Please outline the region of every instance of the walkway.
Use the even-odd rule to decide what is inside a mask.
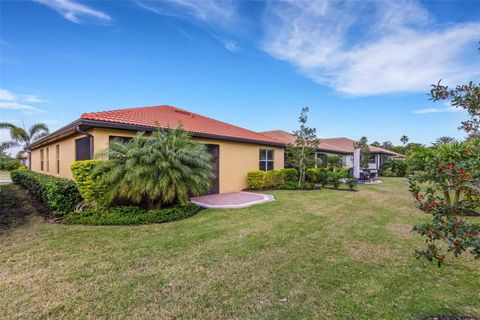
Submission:
[[[262,203],[270,202],[275,200],[274,196],[265,194],[254,193],[248,192],[231,192],[233,193],[215,194],[198,197],[191,198],[190,201],[195,204],[202,207],[207,208],[243,208]]]

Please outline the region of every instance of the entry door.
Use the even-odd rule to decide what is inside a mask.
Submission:
[[[210,153],[213,165],[212,170],[212,172],[214,176],[211,180],[211,186],[209,194],[218,194],[219,192],[219,145],[210,144],[206,144],[206,148],[209,153]]]

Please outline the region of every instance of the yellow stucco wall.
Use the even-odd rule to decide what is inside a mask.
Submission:
[[[194,138],[195,141],[207,144],[215,144],[219,145],[219,151],[220,193],[232,192],[241,190],[247,188],[247,171],[259,170],[259,149],[270,149],[274,150],[274,169],[279,170],[284,168],[284,152],[283,148],[236,142],[208,139],[202,139]],[[45,150],[48,146],[50,157],[50,171],[40,171],[40,148],[36,149],[32,151],[32,170],[43,173],[72,179],[72,175],[70,170],[70,166],[75,160],[75,140],[85,136],[79,134],[41,148]],[[136,132],[132,131],[100,128],[94,128],[88,131],[94,136],[94,151],[96,155],[100,152],[107,149],[110,136],[132,137]],[[55,147],[58,143],[60,147],[60,174],[56,174]]]
[[[66,138],[39,148],[32,150],[31,155],[31,167],[32,171],[39,172],[65,178],[74,179],[70,169],[70,165],[75,161],[76,154],[75,153],[75,140],[86,136],[80,134],[76,134]],[[57,173],[56,148],[57,144],[59,147],[59,156],[60,162],[59,169],[59,173]],[[44,171],[41,170],[41,159],[40,154],[42,149],[44,153]],[[47,169],[47,147],[49,156],[48,158],[49,164]]]

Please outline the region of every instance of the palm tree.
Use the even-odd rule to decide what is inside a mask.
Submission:
[[[439,145],[452,143],[458,141],[455,138],[446,136],[442,136],[442,137],[437,138],[435,142],[431,144],[433,144],[435,146],[439,146]]]
[[[6,129],[10,131],[11,142],[9,141],[2,143],[2,148],[6,149],[14,147],[21,147],[21,150],[16,154],[18,159],[28,148],[33,142],[49,134],[49,130],[46,124],[40,123],[35,124],[27,130],[25,129],[6,122],[0,122],[0,129]]]
[[[400,142],[401,141],[403,145],[407,145],[405,144],[408,143],[409,139],[408,136],[404,135],[400,138]]]
[[[108,202],[116,200],[126,200],[139,204],[146,205],[149,209],[158,208],[165,204],[179,203],[183,205],[188,203],[188,197],[205,194],[209,191],[212,174],[212,163],[210,155],[203,144],[191,140],[191,136],[180,128],[172,130],[157,130],[149,136],[138,134],[128,142],[112,141],[109,145],[109,150],[103,156],[107,155],[109,160],[101,162],[94,170],[94,174],[99,176],[98,184],[105,190],[105,197]]]

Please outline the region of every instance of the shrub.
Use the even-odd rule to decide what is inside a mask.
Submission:
[[[71,168],[77,187],[81,195],[87,204],[99,203],[103,204],[104,200],[102,202],[103,190],[96,181],[97,180],[97,176],[93,174],[95,167],[102,161],[98,160],[85,160],[83,161],[77,161],[71,164]]]
[[[296,182],[291,181],[287,181],[285,182],[279,186],[279,189],[284,190],[294,190],[298,189],[298,183]]]
[[[256,171],[252,171],[248,172],[247,176],[247,180],[248,188],[251,189],[256,190],[261,189],[265,187],[265,178],[266,174],[265,171],[257,170]]]
[[[329,178],[329,170],[325,168],[319,168],[318,175],[318,180],[317,182],[323,187],[328,184]]]
[[[138,207],[132,206],[122,206],[107,208],[99,210],[89,209],[79,212],[73,212],[67,215],[63,221],[66,224],[104,225],[129,225],[155,223],[161,223],[171,221],[179,220],[193,216],[200,211],[200,207],[192,204],[188,204],[184,206],[178,206],[160,209],[146,211]]]
[[[281,172],[283,178],[285,182],[298,182],[298,171],[294,168],[284,168],[286,169],[282,169]]]
[[[316,183],[319,181],[319,177],[320,169],[314,168],[309,168],[311,169],[307,169],[306,174],[306,181],[312,183]]]
[[[117,200],[122,200],[141,205],[152,209],[177,203],[188,204],[188,196],[198,196],[207,193],[210,189],[212,175],[212,164],[211,157],[203,144],[192,140],[189,133],[178,127],[172,130],[158,129],[146,136],[141,133],[137,134],[128,142],[113,141],[109,143],[109,148],[107,154],[109,160],[100,162],[96,167],[93,174],[99,176],[98,182],[105,191],[105,199],[110,203]]]
[[[345,177],[346,173],[348,170],[348,168],[344,168],[340,169],[336,168],[329,171],[328,178],[328,182],[335,188],[333,189],[338,189],[341,183],[341,180]]]
[[[59,217],[71,212],[74,208],[82,199],[78,190],[74,182],[70,180],[38,173],[27,170],[13,170],[11,174],[12,181],[20,185],[29,191],[33,197],[44,204],[52,210],[52,214]]]
[[[272,171],[267,171],[265,174],[264,187],[269,188],[275,188],[279,186],[279,185],[283,183],[283,178],[281,172],[277,170],[270,170]]]
[[[355,190],[355,189],[357,185],[357,180],[351,173],[347,173],[345,177],[345,182],[348,186],[351,191]]]
[[[315,184],[311,182],[305,182],[302,186],[303,189],[306,190],[314,190],[315,188]]]
[[[405,177],[406,175],[408,166],[407,165],[407,161],[403,160],[393,159],[389,159],[383,163],[380,169],[380,175],[386,177]]]
[[[0,153],[0,170],[3,170],[10,171],[18,169],[21,165],[20,161],[12,158],[6,155],[4,155]]]

